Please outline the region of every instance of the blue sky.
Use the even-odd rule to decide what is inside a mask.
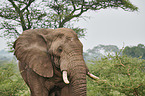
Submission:
[[[84,48],[84,52],[85,51],[90,48],[92,48],[100,44],[109,45],[116,45],[120,48],[122,48],[124,46],[135,46],[141,43],[145,45],[145,1],[143,0],[129,0],[140,9],[139,10],[138,12],[131,12],[125,11],[119,8],[120,9],[111,9],[111,8],[103,10],[95,11],[90,11],[86,13],[83,14],[83,16],[87,16],[91,18],[89,19],[86,18],[86,20],[82,19],[77,23],[75,23],[75,26],[77,26],[88,29],[87,30],[87,33],[85,37],[85,39],[80,39],[83,44]],[[5,40],[2,38],[0,38],[0,50],[6,48],[6,40]]]

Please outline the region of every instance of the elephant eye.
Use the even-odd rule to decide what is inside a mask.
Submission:
[[[60,47],[62,46],[58,47],[58,50],[61,54],[62,50],[62,47]]]
[[[58,37],[61,38],[65,35],[63,34],[59,34]]]

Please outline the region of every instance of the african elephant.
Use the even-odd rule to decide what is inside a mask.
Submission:
[[[90,74],[88,69],[86,65],[85,64],[83,57],[83,47],[77,36],[77,35],[72,29],[64,28],[60,28],[56,29],[32,29],[24,31],[15,42],[14,45],[14,49],[15,49],[14,53],[17,58],[19,61],[19,66],[20,72],[24,80],[30,89],[31,95],[32,96],[86,96],[86,75],[87,75],[93,78],[98,78],[91,74]]]

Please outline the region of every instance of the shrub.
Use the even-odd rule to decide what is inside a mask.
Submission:
[[[17,65],[12,62],[8,64],[0,64],[0,96],[29,96],[29,92],[27,87],[20,75],[18,70]]]
[[[88,85],[87,83],[88,91],[88,96],[134,96],[143,96],[145,93],[145,72],[145,60],[144,60],[137,58],[133,58],[125,56],[117,56],[119,55],[113,56],[109,55],[99,60],[97,60],[89,61],[87,64],[91,72],[101,78],[99,80],[95,80],[92,82],[93,81],[88,78]]]

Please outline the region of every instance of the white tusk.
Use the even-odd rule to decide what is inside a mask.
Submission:
[[[69,84],[69,81],[67,77],[67,71],[63,71],[63,81],[67,84]]]
[[[88,72],[87,75],[92,78],[95,79],[100,79],[100,78]]]

